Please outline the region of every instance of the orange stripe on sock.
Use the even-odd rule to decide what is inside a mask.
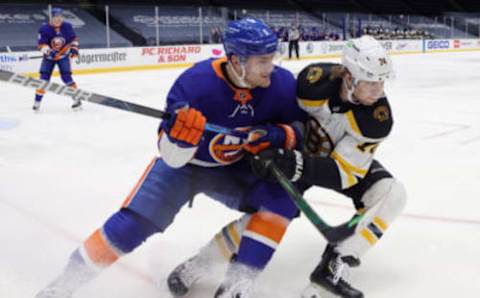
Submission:
[[[152,168],[156,160],[156,158],[154,158],[147,167],[139,180],[135,186],[124,201],[122,205],[122,207],[124,207],[128,206],[140,187],[143,183],[146,177]]]
[[[40,95],[44,95],[45,94],[45,90],[43,89],[36,89],[36,94]]]
[[[84,246],[90,260],[94,263],[101,266],[107,266],[112,264],[118,259],[118,255],[104,237],[104,236],[99,228],[84,242]]]
[[[252,215],[250,220],[247,226],[246,230],[258,234],[278,243],[280,242],[285,232],[289,222],[286,218],[270,212],[261,211],[256,213]]]

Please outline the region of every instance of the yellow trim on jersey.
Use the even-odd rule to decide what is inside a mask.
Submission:
[[[370,245],[374,245],[377,241],[376,237],[367,229],[365,228],[361,230],[360,234],[368,241]]]
[[[378,217],[374,217],[373,221],[378,227],[384,231],[388,228],[388,224],[385,223],[382,219]]]
[[[335,151],[334,150],[331,154],[331,157],[336,160],[343,166],[348,169],[349,172],[355,173],[360,175],[363,177],[367,174],[368,170],[366,170],[356,167],[349,163],[344,159]]]
[[[303,105],[306,107],[318,107],[322,106],[329,101],[327,100],[329,99],[313,100],[307,99],[297,98],[301,103]]]
[[[346,175],[347,181],[348,184],[347,184],[345,188],[351,187],[351,186],[355,185],[358,181],[356,178],[348,168],[343,164],[339,161],[334,159],[337,164],[340,168],[342,173],[345,175]]]
[[[358,135],[362,135],[362,133],[360,129],[359,128],[352,110],[351,110],[345,114],[350,125],[354,132],[358,134]]]

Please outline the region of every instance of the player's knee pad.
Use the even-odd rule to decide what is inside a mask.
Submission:
[[[123,254],[131,252],[150,236],[159,230],[158,228],[149,220],[128,209],[123,208],[108,219],[102,229],[109,243]]]
[[[44,71],[40,72],[40,79],[46,81],[50,81],[51,77],[52,74],[48,72],[42,72]]]
[[[267,211],[278,216],[291,220],[299,216],[299,211],[293,200],[285,194],[284,196],[273,197],[272,199],[267,201],[260,206],[259,210]]]
[[[359,259],[362,256],[381,239],[386,231],[395,219],[401,213],[405,206],[406,202],[406,193],[402,184],[394,178],[385,178],[377,182],[363,195],[362,200],[365,206],[364,217],[360,222],[357,227],[354,235],[340,243],[337,248],[338,252],[345,256],[352,256]]]
[[[71,85],[73,82],[72,73],[70,72],[62,72],[60,73],[62,81],[67,85]]]
[[[384,220],[390,222],[400,214],[405,207],[407,198],[405,189],[402,183],[393,178],[384,178],[373,184],[370,189],[366,191],[362,198],[362,202],[364,203],[367,213],[380,217]]]

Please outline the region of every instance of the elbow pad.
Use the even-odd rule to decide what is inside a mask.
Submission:
[[[167,165],[173,168],[179,168],[183,166],[189,162],[194,156],[198,148],[199,147],[182,147],[175,143],[169,140],[169,137],[164,134],[159,138],[158,146],[161,156]]]

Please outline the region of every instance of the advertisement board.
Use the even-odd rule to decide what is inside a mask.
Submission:
[[[170,67],[184,67],[208,58],[217,58],[225,55],[222,44],[211,44],[209,45],[179,45],[152,47],[141,47],[98,49],[82,49],[79,56],[71,61],[74,73],[81,74],[122,71],[128,71],[165,68]],[[454,39],[450,40],[443,39],[439,40],[390,40],[380,42],[392,55],[405,54],[418,54],[434,52],[480,51],[480,39]],[[0,53],[0,69],[35,75],[38,71],[41,61],[39,51],[31,52]],[[344,41],[334,41],[312,42],[300,42],[300,59],[316,59],[340,57],[345,43]],[[288,59],[288,43],[281,43],[279,49],[283,59]]]

